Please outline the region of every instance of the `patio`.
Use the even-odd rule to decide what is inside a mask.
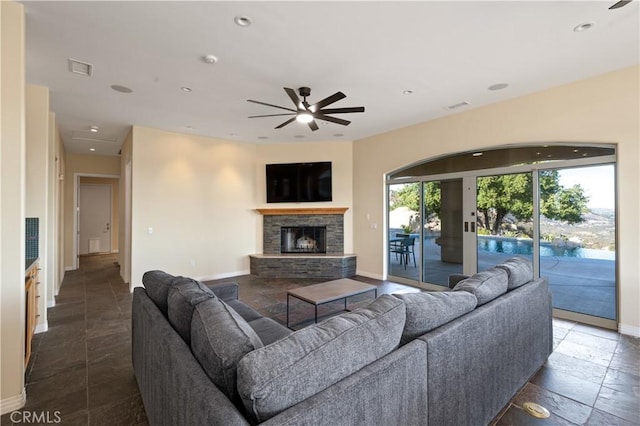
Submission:
[[[616,310],[615,261],[574,257],[546,256],[541,256],[540,275],[548,278],[553,300],[554,308],[615,320]],[[462,272],[462,264],[447,263],[440,260],[440,247],[434,243],[434,238],[426,238],[422,246],[425,256],[423,267],[425,282],[446,286],[449,275]],[[389,275],[419,281],[419,269],[410,262],[405,267],[395,255],[390,254]],[[480,250],[478,254],[478,271],[485,270],[515,255]],[[416,245],[416,257],[420,263],[421,249]]]

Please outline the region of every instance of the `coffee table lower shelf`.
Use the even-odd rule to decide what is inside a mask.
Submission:
[[[286,324],[288,328],[293,329],[290,325],[290,299],[292,298],[314,305],[314,323],[318,323],[318,306],[344,299],[344,311],[348,311],[347,306],[347,298],[373,291],[374,293],[374,299],[377,298],[377,287],[350,279],[341,279],[336,280],[290,290],[287,293],[287,301]]]

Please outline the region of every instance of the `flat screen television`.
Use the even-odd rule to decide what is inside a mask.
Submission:
[[[266,164],[266,181],[267,203],[302,202],[313,202],[332,201],[332,162],[316,162],[308,163]]]

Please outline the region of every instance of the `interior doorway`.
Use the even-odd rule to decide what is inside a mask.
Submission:
[[[120,213],[119,208],[120,192],[119,188],[120,176],[116,175],[102,174],[74,173],[74,181],[73,196],[74,200],[73,207],[73,237],[72,242],[74,269],[79,269],[79,256],[97,253],[117,253],[119,246],[119,233]],[[110,188],[110,195],[107,196],[105,186]]]
[[[111,185],[107,184],[91,184],[81,183],[79,190],[79,207],[78,211],[79,219],[78,245],[79,255],[106,253],[111,253],[111,229],[112,196]]]

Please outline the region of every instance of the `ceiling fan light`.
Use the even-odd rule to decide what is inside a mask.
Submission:
[[[310,113],[306,112],[301,112],[303,113],[298,113],[295,120],[301,123],[310,123],[314,119],[312,115]]]

